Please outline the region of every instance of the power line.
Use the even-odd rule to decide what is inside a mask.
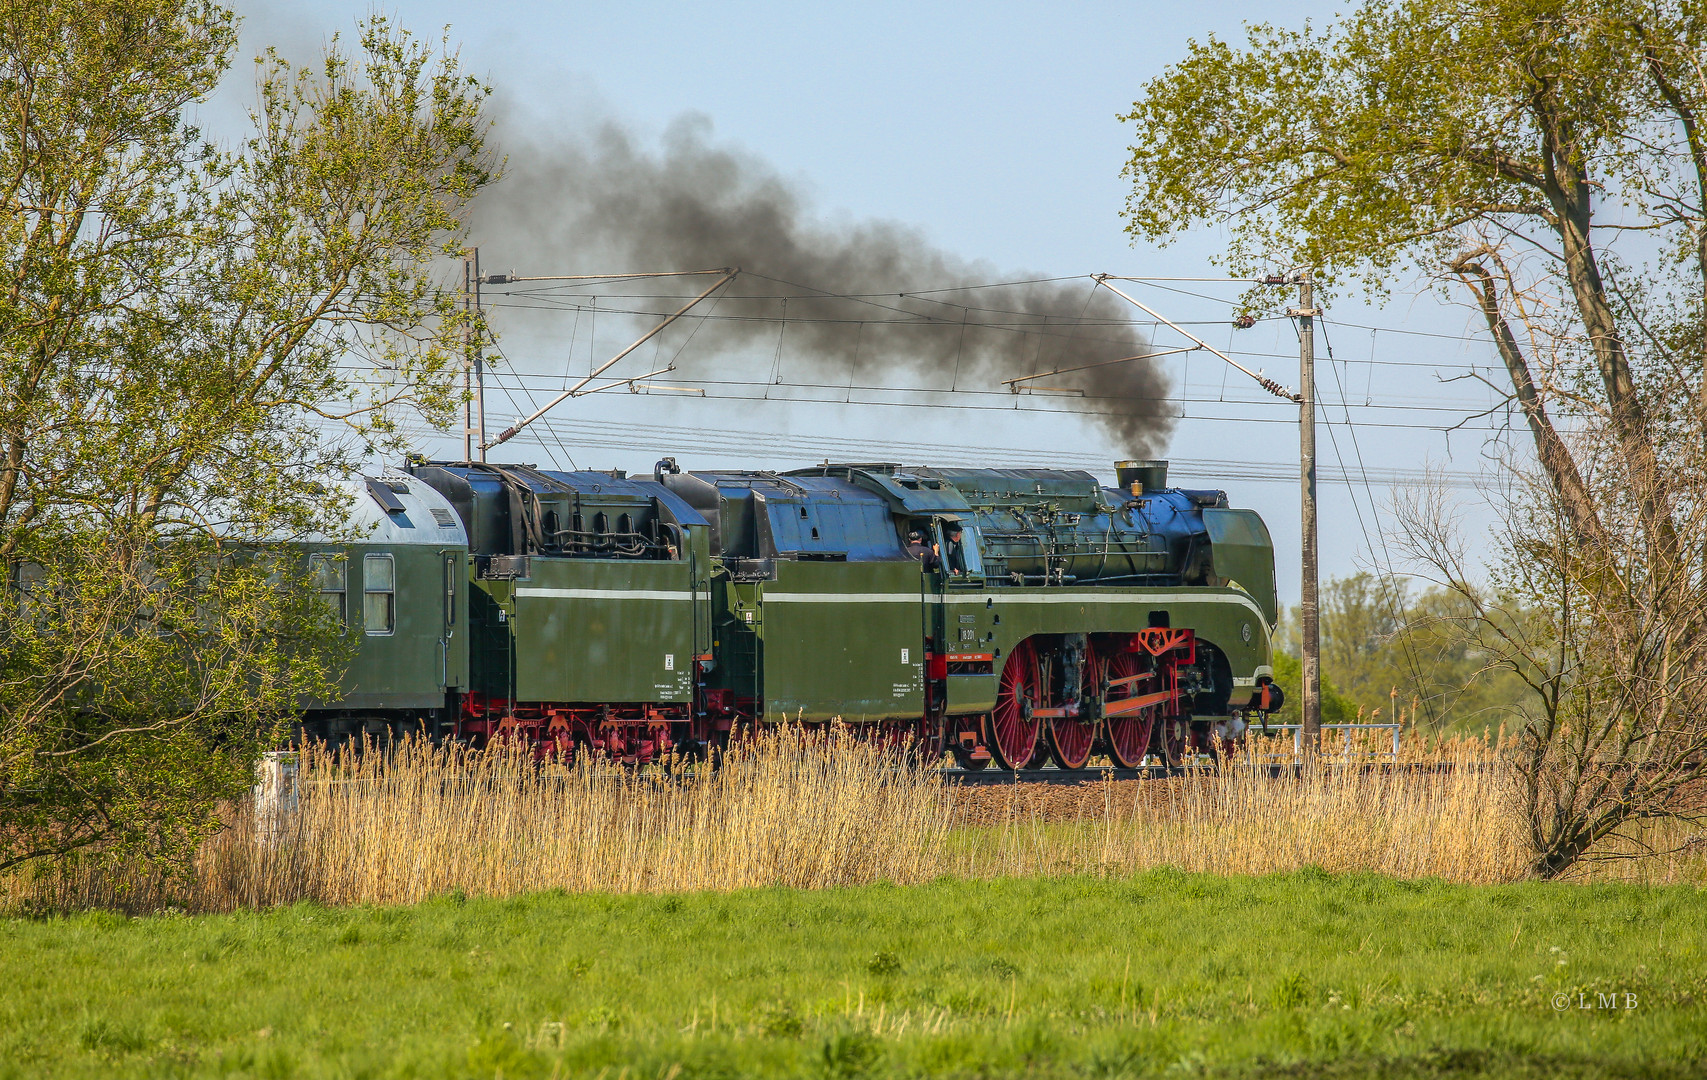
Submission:
[[[650,453],[668,450],[724,455],[735,461],[749,461],[757,454],[802,460],[901,460],[958,467],[983,466],[996,459],[1019,466],[1077,469],[1095,474],[1108,472],[1111,459],[1087,453],[1018,447],[824,435],[795,435],[773,432],[649,424],[642,428],[624,422],[575,417],[545,419],[538,424],[547,430],[536,441],[552,440],[567,453],[570,443],[580,449],[629,450]],[[1174,457],[1169,460],[1176,479],[1187,477],[1216,487],[1235,482],[1262,483],[1296,483],[1295,468],[1288,463],[1242,459],[1205,459]],[[1432,475],[1423,469],[1392,468],[1364,474],[1396,484],[1420,482]],[[1472,487],[1479,481],[1476,473],[1449,473],[1443,478],[1454,487]],[[1350,483],[1354,478],[1350,472],[1327,470],[1324,475],[1329,481]],[[415,425],[417,433],[431,433],[425,425]]]
[[[1390,616],[1401,634],[1402,646],[1415,683],[1429,709],[1429,726],[1434,727],[1432,702],[1423,681],[1414,646],[1398,611],[1395,578],[1391,554],[1387,547],[1385,534],[1378,527],[1376,532],[1380,539],[1382,552],[1386,556],[1387,566],[1378,586],[1386,600]],[[1371,516],[1379,522],[1373,494],[1355,431],[1350,422],[1349,406],[1339,371],[1335,368],[1331,340],[1324,325],[1323,336],[1328,355],[1330,368],[1334,373],[1342,408],[1357,457]],[[1370,532],[1348,476],[1346,487],[1372,560],[1377,558],[1374,544],[1370,537]],[[1336,458],[1345,472],[1345,463],[1337,442],[1333,421],[1328,418],[1324,417]],[[1398,717],[1390,716],[1388,721],[1396,723]]]
[[[1012,316],[1013,322],[982,320],[965,325],[1007,333],[1031,334],[1083,344],[1104,341],[1114,345],[1118,341],[1076,333],[1086,327],[1123,328],[1139,331],[1154,331],[1157,323],[1141,320],[1083,318],[1061,323],[1057,330],[1037,323],[1043,313],[953,305],[960,312]],[[902,311],[900,317],[786,315],[786,321],[806,325],[874,325],[960,332],[963,321]],[[1491,344],[1481,337],[1336,321],[1345,327],[1487,347]],[[1428,370],[1474,371],[1493,366],[1467,362],[1369,359],[1348,362],[1384,367],[1401,367]],[[579,298],[573,303],[522,304],[488,301],[485,307],[537,312],[566,311],[583,312],[592,306]],[[718,315],[694,315],[695,319],[742,324],[778,323],[783,320],[776,315],[727,313]],[[804,297],[796,295],[747,294],[727,297],[727,303],[817,299],[834,300],[860,299],[840,296]],[[624,307],[601,307],[602,311],[639,318],[657,318],[663,313],[633,305]],[[666,302],[677,298],[658,294],[638,295],[606,294],[588,300],[652,299]],[[1286,354],[1257,350],[1230,350],[1230,354],[1264,358],[1289,359]],[[1227,325],[1228,320],[1177,320],[1178,325],[1203,327]],[[1258,322],[1281,321],[1279,316]]]
[[[693,380],[697,383],[728,387],[753,387],[758,393],[706,392],[704,400],[719,401],[849,405],[882,408],[898,408],[981,413],[1015,413],[1068,417],[1133,417],[1131,409],[1051,407],[1051,402],[1152,400],[1162,404],[1180,399],[1143,399],[1128,397],[1089,395],[1064,399],[1030,394],[1015,395],[927,388],[863,387],[857,384],[799,383],[768,384],[761,381]],[[1013,401],[1009,405],[977,404],[955,401],[903,401],[848,397],[850,391],[930,394],[957,397],[980,393]],[[1158,422],[1192,421],[1201,423],[1296,424],[1294,417],[1233,416],[1181,411],[1153,417]],[[1452,426],[1426,422],[1354,421],[1361,428],[1392,430],[1443,431]],[[1442,406],[1364,406],[1406,412],[1458,412],[1463,410]],[[1190,403],[1268,406],[1269,402],[1241,399],[1224,401],[1206,397],[1187,399]],[[825,392],[815,395],[768,396],[764,390],[778,386]]]
[[[871,393],[950,395],[966,398],[992,398],[1010,402],[1017,398],[1033,400],[1069,400],[999,389],[972,389],[943,386],[832,382],[799,379],[705,378],[682,375],[695,383],[706,386],[767,387],[845,391],[849,389]],[[1100,394],[1087,391],[1073,396],[1070,400],[1118,402],[1155,401],[1165,405],[1220,404],[1275,406],[1280,404],[1265,397],[1171,396],[1156,398],[1117,394]],[[1481,411],[1485,401],[1443,397],[1435,404],[1420,404],[1416,395],[1408,395],[1409,404],[1372,402],[1359,407],[1387,411],[1456,413]],[[516,371],[512,363],[510,374],[519,387],[528,392],[550,392],[557,377],[547,373]],[[686,341],[671,358],[679,359]],[[345,370],[364,371],[362,367],[350,365]],[[1086,410],[1064,410],[1078,413]]]

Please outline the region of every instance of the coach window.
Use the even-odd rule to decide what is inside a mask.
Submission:
[[[372,554],[365,556],[363,572],[365,629],[368,635],[388,635],[394,632],[396,615],[394,565],[393,556],[389,554]]]
[[[346,575],[347,561],[337,554],[312,554],[310,558],[310,576],[322,600],[340,624],[346,620]]]

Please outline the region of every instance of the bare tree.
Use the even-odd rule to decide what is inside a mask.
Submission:
[[[1659,820],[1701,821],[1707,818],[1707,642],[1701,631],[1707,595],[1698,564],[1656,561],[1646,544],[1633,495],[1591,471],[1583,491],[1590,500],[1628,503],[1622,525],[1603,529],[1594,543],[1585,542],[1572,508],[1544,479],[1519,476],[1496,496],[1505,508],[1500,560],[1489,582],[1468,557],[1443,486],[1429,482],[1401,492],[1394,505],[1400,548],[1422,574],[1463,599],[1459,628],[1494,669],[1510,670],[1529,689],[1530,717],[1514,734],[1514,794],[1534,852],[1534,875],[1556,877],[1583,861],[1655,853],[1646,824]],[[1706,524],[1698,506],[1679,522],[1681,535],[1699,535]]]

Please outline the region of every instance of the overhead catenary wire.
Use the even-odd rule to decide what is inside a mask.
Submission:
[[[995,328],[1035,332],[1035,312],[1020,309],[962,304],[936,298],[945,294],[1001,289],[1077,280],[1080,275],[1068,275],[866,293],[836,292],[749,272],[744,277],[773,282],[799,291],[786,294],[745,294],[731,299],[739,301],[762,301],[786,298],[873,303],[881,298],[898,297],[923,300],[961,311],[963,319],[971,313],[1008,315],[1016,320],[1013,326],[990,325]],[[1120,279],[1235,308],[1241,306],[1239,301],[1194,291],[1154,283],[1182,281],[1228,282],[1251,281],[1255,279],[1130,275],[1116,275]],[[1398,327],[1388,327],[1335,319],[1336,324],[1350,328],[1379,330],[1395,334],[1486,346],[1486,340],[1473,334],[1455,334]],[[905,317],[893,320],[896,324],[945,325],[962,319],[939,319],[887,305],[880,305]],[[686,297],[660,293],[603,293],[606,298],[668,301]],[[557,294],[556,289],[508,289],[500,295],[520,299],[531,298],[546,299]],[[1155,325],[1138,320],[1082,319],[1085,324],[1115,326]],[[1470,366],[1410,361],[1380,361],[1382,365],[1455,368]],[[790,316],[790,322],[836,322],[875,321],[866,316],[861,319],[826,319],[807,316]],[[589,276],[571,287],[580,288],[620,279],[619,275]],[[1176,320],[1180,326],[1219,326],[1224,319]],[[774,316],[719,315],[728,321],[772,321]],[[664,312],[636,308],[623,313],[659,318]],[[577,307],[583,298],[576,297],[562,307]],[[488,301],[487,306],[529,307]],[[1285,315],[1272,315],[1259,321],[1281,321]],[[644,275],[664,278],[672,275]]]
[[[546,418],[515,439],[515,445],[544,445],[548,439],[561,450],[567,440],[584,450],[626,451],[650,458],[661,448],[707,455],[712,463],[749,468],[755,458],[847,461],[898,460],[915,463],[928,462],[951,467],[978,467],[998,458],[1017,467],[1066,468],[1107,476],[1111,460],[1096,454],[971,443],[907,442],[885,437],[864,438],[797,435],[741,429],[727,430],[650,424],[640,429],[631,423],[574,418]],[[1233,490],[1244,484],[1296,484],[1296,467],[1270,461],[1250,459],[1205,459],[1170,457],[1171,473],[1186,486],[1217,487]],[[1368,472],[1370,479],[1397,483],[1414,482],[1425,478],[1424,471],[1395,468]],[[1452,487],[1472,487],[1480,481],[1475,473],[1435,474]],[[1334,484],[1354,482],[1359,475],[1327,468],[1321,475]],[[424,437],[440,434],[422,422],[403,424],[409,435]]]
[[[1381,553],[1379,557],[1348,474],[1345,482],[1367,547],[1379,570],[1378,586],[1401,638],[1402,646],[1415,686],[1428,712],[1430,727],[1435,723],[1432,695],[1424,685],[1414,643],[1409,636],[1406,621],[1399,612],[1394,564],[1384,531],[1380,529],[1373,491],[1354,427],[1350,422],[1350,413],[1344,386],[1337,368],[1333,367],[1334,354],[1330,337],[1324,325],[1323,337],[1336,382],[1349,436],[1358,460],[1358,467],[1371,515],[1376,521],[1375,535],[1379,538]],[[1324,409],[1324,420],[1336,458],[1340,463],[1342,473],[1349,473],[1334,432],[1335,424]],[[1381,555],[1385,557],[1386,567],[1380,565]],[[1397,722],[1397,717],[1389,717],[1389,722]]]
[[[787,322],[797,325],[856,325],[915,326],[921,329],[947,328],[959,332],[962,322],[911,319],[835,318],[790,314]],[[1103,340],[1069,332],[1072,324],[1062,324],[1061,330],[1042,330],[1036,322],[1022,323],[1017,312],[1013,324],[969,321],[969,312],[966,327],[1022,334],[1045,334],[1050,337],[1082,344]],[[1471,371],[1486,366],[1478,363],[1429,360],[1376,359],[1363,361],[1378,367],[1409,368],[1442,371]],[[1335,322],[1342,327],[1378,330],[1383,333],[1408,335],[1482,346],[1488,343],[1472,336],[1453,335],[1388,327],[1372,327],[1366,324]],[[592,297],[584,304],[568,304],[545,307],[486,301],[485,307],[540,311],[580,311],[592,308]],[[777,323],[777,315],[719,314],[693,317],[716,322],[741,323]],[[647,308],[602,305],[597,310],[608,315],[623,315],[640,318],[657,318],[667,313]],[[1281,360],[1294,359],[1287,354],[1247,349],[1228,350],[1231,356]],[[1110,327],[1153,328],[1158,324],[1144,320],[1106,320],[1090,324]],[[1226,325],[1226,320],[1182,320],[1174,321],[1182,327],[1218,327]],[[759,299],[751,295],[728,298],[735,303]],[[1282,316],[1258,322],[1278,322]]]
[[[719,392],[708,391],[707,400],[827,404],[971,412],[1031,412],[1069,417],[1124,416],[1128,411],[1117,408],[1050,407],[1054,397],[986,391],[952,391],[939,387],[897,387],[875,384],[812,382],[786,382],[773,385],[764,380],[693,379],[702,386],[725,388]],[[1182,412],[1175,418],[1198,423],[1296,424],[1296,419],[1282,416],[1227,415],[1219,413]],[[1360,421],[1355,421],[1357,427],[1392,430],[1444,431],[1448,425],[1440,422]],[[1187,399],[1171,399],[1187,404],[1224,404],[1267,408],[1276,403],[1261,399],[1220,399],[1213,397],[1195,397]],[[1461,413],[1460,406],[1375,405],[1368,409],[1410,413]],[[854,393],[897,394],[958,398],[963,400],[887,400],[850,396]],[[764,387],[828,392],[820,395],[765,396]],[[1074,401],[1111,402],[1134,400],[1131,396],[1086,394]],[[997,398],[1005,404],[976,404],[963,399],[975,395]],[[734,392],[742,387],[753,387],[754,393]],[[618,379],[611,386],[626,385],[630,380]]]
[[[1083,326],[1056,322],[1040,328],[1039,313],[991,305],[956,303],[951,294],[986,291],[1022,285],[1083,279],[1075,275],[1002,282],[972,283],[932,289],[901,289],[893,293],[841,294],[772,278],[762,278],[799,291],[777,294],[784,305],[785,319],[766,312],[762,321],[779,322],[778,346],[771,377],[764,380],[765,396],[785,403],[835,403],[845,405],[967,411],[1016,411],[1071,415],[1119,415],[1125,409],[1095,409],[1094,404],[1131,400],[1129,396],[1091,393],[1080,401],[1087,407],[1064,408],[1043,404],[1051,399],[1027,395],[1025,403],[1011,400],[1001,406],[975,404],[979,397],[993,392],[960,387],[958,371],[946,387],[862,384],[853,378],[836,383],[780,379],[780,360],[787,322],[820,321],[786,306],[795,299],[854,300],[873,308],[871,315],[853,321],[861,325],[886,321],[948,328],[961,335],[968,326],[991,326],[983,318],[975,323],[972,315],[1007,315],[1015,320],[1011,325],[993,327],[1026,334],[1084,340]],[[1193,404],[1267,405],[1265,401],[1236,398],[1224,403],[1225,393],[1211,396],[1178,395],[1178,418],[1182,421],[1249,424],[1288,422],[1279,418],[1200,413],[1189,408]],[[1473,406],[1461,399],[1444,399],[1438,405],[1419,401],[1409,394],[1403,402],[1369,402],[1364,408],[1414,414],[1459,414]],[[731,401],[755,400],[743,390],[760,386],[756,380],[735,379],[695,380],[706,384],[710,398]],[[619,315],[657,316],[642,305],[600,306],[598,296],[566,296],[578,316],[589,308]],[[1130,275],[1127,279],[1226,304],[1233,302],[1203,293],[1160,284],[1169,281],[1222,281],[1243,279],[1149,277]],[[1359,421],[1354,426],[1400,430],[1441,430],[1440,422]],[[955,313],[952,319],[922,314],[897,305],[889,299],[922,300]],[[753,317],[724,311],[692,315],[695,334],[709,322],[735,319],[753,321]],[[1115,328],[1155,328],[1159,323],[1140,320],[1087,320],[1082,321]],[[587,275],[572,284],[578,290],[622,281],[619,275]],[[1381,365],[1441,369],[1455,366],[1441,363],[1382,359]],[[519,370],[510,359],[512,378],[519,392],[526,393],[531,373]],[[1228,356],[1278,357],[1282,354],[1228,349]],[[1486,342],[1460,336],[1414,332],[1442,340]],[[1177,326],[1225,325],[1224,320],[1179,321]],[[726,297],[735,308],[756,298],[745,295]],[[660,294],[633,294],[634,298],[658,301]],[[618,380],[612,386],[632,384],[632,380]],[[923,400],[892,400],[906,395]],[[675,352],[679,357],[687,345],[686,341]],[[517,295],[530,295],[526,290],[512,290]],[[851,377],[859,363],[849,364]],[[506,384],[505,394],[515,400]]]

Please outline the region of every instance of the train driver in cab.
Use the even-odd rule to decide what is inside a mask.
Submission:
[[[944,532],[946,551],[943,559],[950,574],[958,576],[963,575],[967,572],[961,525],[953,520],[944,523]]]
[[[935,570],[940,562],[935,544],[926,545],[925,535],[922,529],[913,528],[908,535],[907,550],[912,557],[921,562],[925,570]]]

